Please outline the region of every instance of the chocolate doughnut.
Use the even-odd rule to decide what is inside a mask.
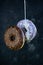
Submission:
[[[6,31],[4,35],[4,40],[7,47],[11,49],[17,50],[23,47],[25,41],[25,37],[23,31],[21,30],[16,26],[13,26],[9,27]]]

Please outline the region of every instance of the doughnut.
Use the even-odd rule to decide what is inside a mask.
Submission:
[[[29,41],[33,40],[36,35],[37,31],[36,27],[32,21],[27,19],[22,19],[24,20],[20,20],[17,24],[18,27],[23,30],[25,37],[26,41],[31,42]]]
[[[4,36],[4,40],[7,47],[11,49],[16,50],[21,49],[23,46],[25,41],[25,37],[23,32],[24,31],[20,30],[21,29],[16,26],[10,26],[5,32]]]

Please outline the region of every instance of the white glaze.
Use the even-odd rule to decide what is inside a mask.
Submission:
[[[25,20],[20,20],[17,25],[20,29],[26,28],[24,29],[28,30],[25,32],[25,36],[27,40],[27,41],[31,42],[29,41],[33,40],[36,35],[37,31],[36,27],[32,21],[27,19],[23,19]]]

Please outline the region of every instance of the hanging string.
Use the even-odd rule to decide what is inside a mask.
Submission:
[[[26,0],[24,0],[24,19],[26,19]]]

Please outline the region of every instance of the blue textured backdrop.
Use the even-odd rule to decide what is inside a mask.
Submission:
[[[24,18],[24,14],[23,9],[24,8],[23,5],[23,0],[0,0],[0,65],[43,65],[43,1],[39,0],[26,0],[27,4],[27,18],[33,21],[37,28],[38,32],[35,38],[34,37],[34,41],[33,39],[30,43],[27,44],[26,42],[24,46],[21,50],[15,51],[11,50],[8,48],[6,46],[4,42],[4,33],[7,27],[12,25],[16,25],[18,21],[19,21]]]

